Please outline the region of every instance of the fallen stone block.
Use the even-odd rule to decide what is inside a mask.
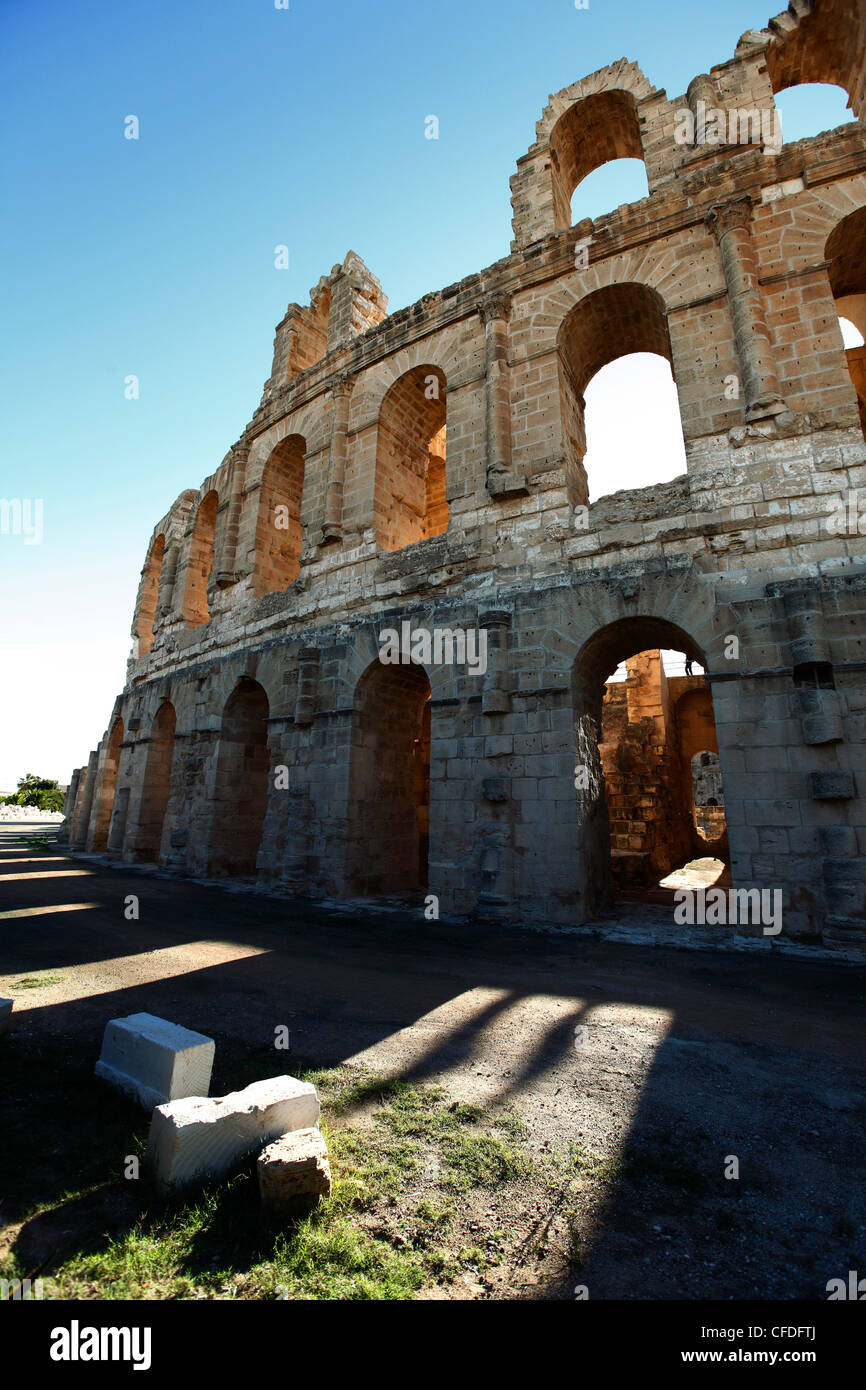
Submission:
[[[13,1008],[13,1000],[4,998],[0,998],[0,1034],[5,1033],[8,1029]]]
[[[244,1089],[221,1098],[193,1097],[158,1106],[152,1115],[147,1154],[147,1164],[158,1190],[165,1196],[193,1183],[226,1174],[245,1156],[287,1132],[315,1127],[321,1108],[314,1086],[286,1075],[254,1083]]]
[[[146,1013],[141,1013],[110,1021],[106,1026],[100,1058],[95,1067],[95,1073],[149,1109],[167,1102],[191,1096],[206,1096],[209,1088],[215,1048],[215,1042],[206,1036]]]
[[[262,1214],[267,1221],[278,1221],[306,1214],[316,1206],[321,1198],[330,1196],[331,1178],[326,1141],[318,1128],[308,1128],[286,1133],[263,1149],[257,1161],[257,1172]]]

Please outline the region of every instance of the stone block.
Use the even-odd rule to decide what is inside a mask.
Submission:
[[[262,1213],[266,1220],[276,1221],[305,1214],[317,1205],[320,1198],[330,1196],[331,1178],[327,1146],[319,1128],[313,1127],[287,1133],[266,1147],[258,1157],[257,1171]]]
[[[147,1153],[147,1166],[160,1193],[166,1196],[189,1185],[229,1173],[243,1157],[287,1132],[315,1127],[321,1110],[315,1088],[287,1075],[254,1083],[244,1089],[221,1098],[190,1097],[156,1107],[152,1116]]]
[[[817,771],[812,773],[810,778],[811,794],[814,800],[842,800],[854,798],[854,785],[852,773],[842,770],[831,771]]]
[[[206,1036],[147,1013],[141,1013],[110,1021],[106,1026],[100,1058],[95,1067],[96,1074],[149,1109],[167,1102],[190,1096],[206,1096],[209,1088],[215,1048],[215,1042]]]
[[[0,998],[0,1034],[5,1033],[8,1029],[11,1019],[13,1007],[13,1000],[4,998]]]

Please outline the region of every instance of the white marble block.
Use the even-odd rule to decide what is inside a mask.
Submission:
[[[166,1102],[192,1096],[206,1096],[209,1088],[215,1048],[215,1042],[208,1037],[147,1013],[141,1013],[110,1021],[106,1026],[100,1058],[95,1067],[96,1074],[131,1096],[146,1108],[151,1109]]]
[[[11,1018],[13,1007],[13,1000],[4,998],[0,998],[0,1035],[7,1031]]]
[[[285,1075],[254,1083],[242,1090],[221,1098],[193,1097],[158,1106],[152,1115],[147,1154],[147,1164],[160,1194],[167,1195],[190,1184],[226,1174],[246,1155],[287,1132],[316,1126],[321,1111],[314,1086]]]

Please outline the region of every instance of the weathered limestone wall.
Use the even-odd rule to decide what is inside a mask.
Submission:
[[[800,1],[671,101],[625,59],[552,97],[513,181],[515,238],[509,256],[389,317],[380,284],[352,252],[279,327],[264,397],[243,434],[198,491],[183,493],[152,534],[136,607],[133,655],[104,740],[70,790],[69,832],[75,845],[103,848],[123,858],[151,856],[193,874],[215,873],[227,707],[240,682],[256,682],[267,704],[264,739],[270,768],[255,869],[261,882],[291,893],[356,895],[367,812],[352,767],[370,733],[363,698],[385,626],[482,627],[491,640],[488,672],[427,663],[430,692],[429,880],[408,891],[438,896],[442,911],[561,922],[586,922],[609,897],[609,829],[598,748],[604,683],[619,661],[662,646],[683,649],[706,668],[720,755],[734,885],[782,888],[786,936],[844,944],[866,940],[866,532],[856,495],[866,487],[860,360],[843,347],[837,314],[866,291],[856,253],[866,229],[866,136],[860,123],[776,149],[765,141],[695,145],[676,141],[677,121],[700,100],[772,113],[775,95],[790,81],[841,81],[860,114],[863,92],[862,10],[842,0]],[[622,352],[650,349],[668,357],[679,394],[688,472],[677,481],[586,502],[582,392],[593,373]],[[603,159],[638,148],[646,160],[650,197],[572,228],[569,185]],[[147,830],[164,752],[149,753],[175,719],[159,848]],[[419,448],[396,457],[387,408],[402,391]],[[434,377],[444,400],[444,434],[422,409],[417,391]],[[271,514],[282,497],[292,513],[286,548],[273,545]],[[422,516],[424,537],[407,543],[395,520],[409,509]],[[415,483],[400,484],[412,458]]]

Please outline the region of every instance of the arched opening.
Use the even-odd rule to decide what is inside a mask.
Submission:
[[[575,103],[558,120],[550,135],[550,152],[555,227],[559,230],[573,225],[573,206],[576,213],[575,222],[591,214],[585,209],[579,196],[573,201],[574,193],[597,168],[616,160],[637,160],[643,164],[644,155],[635,99],[629,91],[613,90],[593,94]],[[644,171],[643,186],[636,196],[645,197],[648,191]]]
[[[212,490],[201,500],[191,534],[184,600],[184,617],[188,626],[197,626],[206,623],[210,617],[207,589],[214,562],[214,543],[218,498],[217,492]]]
[[[116,786],[122,742],[124,732],[122,719],[118,718],[114,723],[110,733],[105,755],[102,780],[97,808],[92,847],[94,852],[102,852],[108,848],[109,834],[114,808]]]
[[[776,112],[784,143],[788,144],[832,130],[849,123],[854,119],[850,112],[847,94],[843,87],[827,82],[808,82],[787,87],[776,92]]]
[[[378,419],[375,506],[377,543],[384,551],[391,551],[446,532],[450,513],[446,497],[446,378],[439,368],[423,364],[403,374],[391,387],[382,401]]]
[[[600,288],[576,304],[562,322],[557,339],[561,411],[566,479],[571,505],[585,505],[590,498],[626,486],[646,486],[661,480],[650,469],[660,465],[669,477],[685,471],[685,454],[676,387],[671,370],[672,356],[663,299],[652,288],[635,282]],[[631,449],[624,455],[615,449],[604,450],[607,431],[621,429],[623,418],[630,418],[635,424],[641,447]],[[628,391],[645,371],[648,353],[665,360],[652,370],[636,409]],[[598,374],[599,382],[590,419],[586,390]],[[665,440],[666,454],[659,448],[648,463],[648,440]],[[600,373],[612,363],[617,374],[603,378]],[[593,480],[588,479],[588,463],[593,460]],[[667,393],[660,392],[658,376],[662,376]],[[611,392],[608,383],[613,381],[617,389]]]
[[[725,833],[724,796],[722,785],[720,760],[717,751],[701,751],[693,755],[690,764],[692,797],[695,827],[701,838],[709,843],[721,840]]]
[[[856,116],[862,115],[864,53],[866,49],[866,12],[859,0],[821,0],[821,4],[813,6],[810,12],[797,14],[795,26],[786,33],[784,41],[769,44],[765,52],[767,72],[774,94],[805,84],[838,84],[846,92]],[[785,141],[791,138],[785,129]]]
[[[677,390],[669,364],[656,354],[642,352],[629,354],[601,368],[588,384],[584,394],[587,450],[583,460],[590,503],[615,492],[673,480],[688,471]]]
[[[847,216],[836,226],[826,242],[825,258],[829,263],[828,275],[837,313],[850,376],[858,397],[861,426],[866,438],[866,347],[862,344],[866,333],[866,207],[862,207]],[[859,337],[860,341],[849,346],[846,342],[842,326],[842,320],[847,321]]]
[[[685,874],[685,887],[717,882],[725,870],[727,847],[723,829],[712,843],[699,830],[691,778],[691,759],[696,751],[718,752],[711,693],[700,651],[687,634],[666,620],[642,617],[612,623],[587,643],[575,663],[574,686],[577,812],[584,852],[587,907],[593,913],[606,909],[616,897],[637,895],[665,902],[678,884],[670,876]],[[719,770],[718,793],[723,801]]]
[[[286,437],[273,449],[266,464],[262,480],[256,535],[254,568],[256,593],[265,593],[287,589],[299,575],[302,543],[301,510],[304,477],[306,442],[303,436],[294,434]]]
[[[268,747],[269,702],[262,686],[251,678],[245,677],[240,680],[226,703],[221,724],[217,762],[208,870],[214,876],[254,877],[268,800],[270,759]]]
[[[572,196],[570,206],[570,222],[572,227],[587,218],[594,220],[625,204],[631,204],[650,196],[645,164],[642,159],[629,158],[613,160],[596,168],[579,183]]]
[[[140,655],[144,655],[150,650],[153,639],[153,631],[158,602],[159,586],[164,556],[166,540],[164,534],[159,534],[153,541],[148,552],[142,576],[138,617],[135,635],[138,639],[138,650]]]
[[[170,793],[176,717],[174,706],[167,699],[161,705],[153,721],[148,745],[137,833],[135,839],[134,855],[138,860],[157,862],[160,857],[165,813]]]
[[[351,739],[346,878],[349,891],[362,895],[418,894],[426,888],[429,838],[430,682],[423,667],[416,665],[385,665],[376,659],[362,676],[356,690]]]

